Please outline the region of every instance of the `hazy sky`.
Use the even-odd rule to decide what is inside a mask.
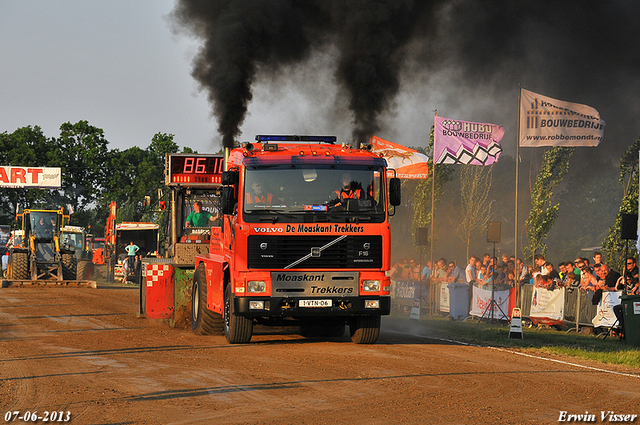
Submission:
[[[204,152],[215,152],[221,148],[221,139],[206,96],[191,75],[191,66],[201,41],[173,31],[167,15],[174,9],[174,0],[0,0],[0,132],[12,132],[23,126],[40,126],[47,137],[58,137],[61,123],[86,120],[92,125],[103,129],[111,148],[147,147],[154,133],[175,133],[175,143]],[[558,40],[570,41],[572,34],[559,32],[566,27],[553,22],[548,28],[561,33],[549,41],[529,35],[539,28],[524,24],[506,30],[521,31],[517,53],[508,50],[508,39],[490,31],[484,33],[488,41],[508,51],[497,61],[490,60],[494,52],[480,50],[471,42],[482,41],[461,31],[466,27],[473,34],[480,34],[475,27],[466,25],[455,27],[457,20],[435,19],[443,25],[452,25],[441,31],[448,36],[433,39],[445,54],[433,62],[427,53],[414,52],[417,59],[403,73],[399,95],[390,109],[380,120],[382,130],[376,136],[410,146],[426,146],[435,108],[443,117],[504,125],[506,131],[503,146],[507,155],[515,153],[518,81],[531,90],[563,100],[588,104],[599,110],[607,124],[604,141],[598,150],[617,144],[613,158],[636,139],[638,131],[637,102],[631,105],[614,94],[593,88],[593,81],[585,80],[584,90],[570,88],[562,81],[575,82],[574,74],[595,75],[585,68],[564,72],[559,65],[573,65],[574,59],[562,59]],[[242,130],[241,140],[252,140],[256,134],[334,134],[341,140],[351,140],[352,117],[334,78],[336,53],[330,46],[314,53],[310,61],[283,70],[276,80],[259,72]],[[639,82],[635,61],[628,61],[629,70],[620,73],[630,84],[613,79],[596,78],[630,94]],[[483,78],[469,79],[468,71],[484,61]],[[469,17],[475,17],[480,4],[467,7]],[[457,54],[451,62],[447,62],[446,50],[451,47]],[[636,42],[622,39],[619,46],[634,46]],[[440,14],[461,9],[448,9],[444,0]],[[618,121],[617,109],[626,112],[624,120]],[[611,54],[624,60],[625,56],[614,49]],[[427,43],[410,47],[424,51]],[[505,24],[513,21],[509,16],[501,16]],[[597,56],[608,50],[593,50]],[[434,63],[427,72],[425,64]],[[457,65],[466,60],[466,68]]]
[[[103,129],[111,148],[125,149],[131,146],[147,147],[154,134],[159,132],[175,134],[175,142],[181,146],[188,146],[202,152],[213,152],[220,148],[220,137],[206,97],[190,74],[192,61],[200,42],[183,34],[173,34],[167,16],[174,7],[174,0],[39,0],[0,0],[0,132],[12,132],[23,126],[41,126],[46,137],[58,137],[61,123],[86,120],[92,125]],[[251,140],[259,133],[294,134],[315,133],[335,135],[342,140],[350,136],[349,119],[334,111],[335,90],[332,83],[330,70],[320,74],[316,67],[312,70],[291,70],[290,85],[257,84],[247,118],[242,128],[242,140]],[[315,87],[318,91],[312,94],[306,87]],[[316,82],[309,86],[309,78]]]

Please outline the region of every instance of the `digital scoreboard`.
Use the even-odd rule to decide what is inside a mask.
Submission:
[[[191,187],[217,185],[221,185],[221,179],[224,168],[224,160],[223,156],[206,154],[169,154],[166,159],[165,170],[165,184],[169,186],[182,186]]]

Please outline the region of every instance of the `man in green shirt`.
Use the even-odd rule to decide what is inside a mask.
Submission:
[[[219,214],[212,215],[212,214],[206,211],[202,211],[202,204],[199,200],[194,203],[194,209],[188,216],[186,220],[186,227],[208,227],[209,223],[214,221],[218,219]]]

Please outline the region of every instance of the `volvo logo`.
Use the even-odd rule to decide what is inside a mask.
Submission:
[[[320,257],[321,255],[321,251],[320,247],[312,247],[311,250],[311,257]]]
[[[366,242],[368,243],[364,243],[363,246],[364,250],[369,250],[370,248],[370,243]]]
[[[268,244],[265,242],[264,242],[260,244],[260,249],[262,250],[266,250],[268,248]]]

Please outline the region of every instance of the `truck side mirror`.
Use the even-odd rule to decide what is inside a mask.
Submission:
[[[222,177],[221,182],[223,186],[222,189],[222,214],[233,214],[237,203],[236,189],[235,189],[234,185],[237,185],[239,181],[239,175],[238,171],[226,171],[222,173]]]
[[[235,207],[237,203],[237,198],[235,194],[235,188],[232,186],[226,186],[222,188],[222,214],[233,214]]]
[[[238,171],[232,170],[234,171],[226,171],[222,173],[221,183],[224,186],[236,185],[238,183],[239,179],[239,175]]]
[[[389,181],[389,203],[393,206],[397,206],[401,204],[401,180],[398,178],[391,178]]]

